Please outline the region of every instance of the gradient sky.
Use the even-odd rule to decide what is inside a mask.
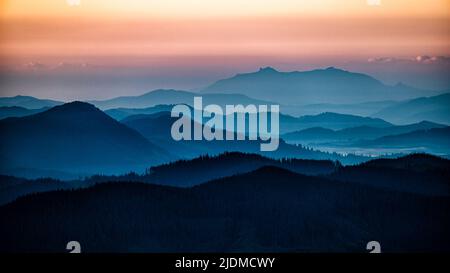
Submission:
[[[109,98],[117,95],[138,94],[159,87],[188,89],[201,87],[217,79],[241,72],[257,70],[259,66],[273,66],[282,70],[300,70],[334,65],[344,68],[369,73],[388,83],[403,82],[420,87],[437,89],[450,88],[448,76],[450,49],[450,0],[381,0],[381,5],[369,5],[366,0],[146,0],[81,0],[80,5],[72,6],[65,0],[0,0],[0,66],[2,85],[1,95],[29,94],[68,100],[73,99]]]

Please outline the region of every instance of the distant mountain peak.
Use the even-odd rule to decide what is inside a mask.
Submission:
[[[346,70],[332,66],[326,68],[324,69],[320,69],[315,71],[330,73],[345,74],[346,74],[354,76],[358,75],[362,75],[367,76],[367,75],[354,72],[350,72]]]
[[[260,67],[259,71],[257,72],[262,73],[278,73],[279,71],[272,67],[268,66],[266,67]]]
[[[450,161],[444,158],[429,154],[421,153],[413,153],[408,155],[396,158],[384,158],[372,160],[361,164],[362,166],[381,167],[386,167],[400,169],[412,170],[417,171],[442,169],[443,170],[449,169],[448,168]]]
[[[164,94],[181,93],[190,93],[187,91],[185,91],[173,89],[157,89],[148,92],[140,96],[152,95],[157,94]]]
[[[52,109],[57,110],[61,110],[65,111],[72,110],[78,110],[76,111],[83,110],[83,111],[87,110],[100,111],[95,106],[89,103],[80,101],[75,101],[67,103],[66,103],[62,105],[56,106]]]
[[[106,118],[109,119],[110,117],[93,105],[89,103],[85,102],[77,101],[66,103],[61,105],[55,106],[46,111],[36,114],[39,115],[49,117],[57,117],[69,115],[70,116],[77,116],[81,119],[84,117],[91,119],[95,117],[102,119]]]
[[[45,107],[54,107],[52,106],[63,104],[63,103],[64,102],[47,99],[41,99],[30,96],[18,95],[17,96],[9,97],[0,97],[0,106],[17,106],[29,109],[37,109]]]
[[[18,168],[41,170],[54,170],[71,173],[108,172],[120,172],[138,168],[156,163],[160,163],[173,157],[169,153],[150,142],[137,132],[112,118],[91,104],[79,101],[75,101],[54,107],[43,112],[28,116],[1,120],[0,125],[2,132],[8,132],[0,136],[0,141],[3,145],[2,152],[7,154],[8,165],[2,164],[6,170]],[[30,138],[27,133],[33,134]]]
[[[344,71],[344,70],[337,68],[333,66],[329,66],[331,67],[328,67],[324,70],[332,71],[336,71],[334,70],[339,71]]]
[[[247,73],[240,73],[228,78],[219,80],[200,91],[206,93],[236,94],[237,93],[263,100],[275,102],[287,105],[300,105],[322,103],[347,104],[363,103],[369,101],[392,100],[401,100],[414,98],[426,93],[431,94],[435,93],[406,86],[394,87],[396,86],[386,85],[372,76],[362,73],[342,69],[334,66],[324,67],[317,69],[301,71],[279,71],[269,66],[260,68],[259,70]]]

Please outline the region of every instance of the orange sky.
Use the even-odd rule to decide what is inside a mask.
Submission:
[[[268,16],[273,15],[301,14],[306,15],[356,16],[354,15],[371,16],[375,13],[392,16],[448,16],[449,0],[381,0],[380,6],[370,6],[366,0],[243,0],[81,0],[79,6],[72,6],[67,3],[71,0],[2,0],[3,14],[8,17],[27,16],[67,16],[76,15],[101,17],[105,18],[118,16],[125,17],[189,17],[232,16],[239,15],[243,16],[262,15]]]
[[[291,56],[315,56],[319,58],[329,56],[346,56],[350,58],[361,56],[413,56],[421,54],[436,55],[449,55],[450,0],[382,0],[379,6],[368,5],[366,0],[316,0],[312,1],[270,0],[82,0],[78,6],[71,6],[64,0],[1,0],[1,18],[0,54],[9,56],[8,61],[18,61],[35,58],[46,59],[82,56],[189,56],[202,55]]]
[[[263,66],[273,66],[284,71],[311,69],[330,66],[367,73],[391,84],[401,81],[422,88],[443,89],[449,87],[448,70],[450,63],[450,0],[380,0],[381,5],[368,5],[378,0],[80,0],[80,5],[69,6],[68,0],[0,0],[0,77],[2,81],[1,95],[25,94],[58,99],[98,99],[127,94],[139,94],[146,90],[161,88],[199,88],[219,79],[245,72],[254,71]]]

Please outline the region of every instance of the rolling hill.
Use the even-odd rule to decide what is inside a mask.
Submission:
[[[147,115],[165,111],[166,112],[170,112],[174,105],[158,105],[154,106],[145,108],[117,108],[111,109],[104,111],[104,112],[113,118],[119,121],[133,115],[141,115],[143,114]]]
[[[397,158],[384,158],[376,159],[353,166],[344,166],[338,169],[333,173],[328,175],[329,178],[345,182],[350,182],[362,184],[383,189],[387,189],[405,192],[417,193],[434,196],[450,196],[450,160],[427,154],[411,154]]]
[[[42,112],[49,109],[49,107],[45,107],[37,109],[28,109],[23,107],[15,106],[3,106],[5,107],[0,107],[0,119],[2,119],[10,117],[21,117],[30,115]]]
[[[401,124],[417,122],[422,120],[426,120],[444,124],[450,125],[450,93],[448,93],[436,96],[416,98],[416,99],[405,101],[383,109],[373,115],[373,117],[383,118],[392,122]]]
[[[40,99],[30,96],[15,96],[13,97],[0,97],[0,107],[9,107],[14,106],[21,107],[29,109],[38,109],[46,107],[51,107],[63,104],[63,102],[59,101],[52,100],[46,99]]]
[[[158,105],[183,104],[193,105],[195,95],[196,96],[203,96],[203,105],[210,104],[217,104],[223,106],[227,104],[241,104],[245,105],[252,104],[258,105],[262,104],[267,105],[272,103],[251,98],[244,95],[236,94],[200,94],[192,92],[169,89],[157,89],[159,90],[154,90],[139,96],[129,96],[119,97],[107,100],[95,101],[89,101],[89,103],[93,104],[100,109],[105,110],[116,108],[146,108]]]
[[[260,147],[261,141],[252,141],[248,140],[240,141],[208,141],[204,140],[198,141],[174,141],[170,134],[172,124],[178,118],[171,118],[169,112],[161,112],[150,115],[142,115],[130,116],[122,121],[124,124],[140,133],[152,142],[157,144],[165,149],[170,151],[175,150],[181,158],[190,159],[206,154],[213,155],[217,155],[226,152],[232,152],[234,151],[246,153],[254,153],[276,159],[283,158],[314,159],[318,160],[321,159],[338,160],[344,164],[352,164],[362,162],[370,158],[351,155],[345,156],[317,151],[303,147],[299,145],[290,145],[286,143],[281,139],[277,150],[272,152],[261,152]]]
[[[5,224],[0,226],[0,251],[16,252],[63,252],[68,240],[77,240],[82,244],[83,252],[366,252],[366,243],[375,239],[382,242],[383,252],[436,252],[449,250],[450,200],[448,196],[432,196],[398,190],[378,188],[359,183],[330,180],[326,178],[306,176],[272,166],[261,168],[251,172],[215,180],[192,188],[185,189],[128,182],[103,183],[86,189],[41,193],[21,198],[14,202],[0,207],[0,221]]]
[[[301,125],[301,127],[306,128],[320,127],[337,130],[347,128],[362,126],[367,126],[381,128],[385,128],[394,125],[390,123],[378,118],[363,117],[359,116],[326,112],[316,115],[308,115],[299,117],[298,119],[293,121],[294,122]]]
[[[190,160],[182,160],[170,163],[152,167],[150,168],[146,181],[157,184],[186,187],[200,184],[215,179],[249,172],[265,166],[274,166],[283,168],[298,173],[309,175],[324,175],[332,173],[341,166],[338,162],[334,162],[329,160],[282,159],[277,160],[255,154],[246,154],[239,152],[227,152],[216,156],[203,156]]]
[[[381,119],[333,113],[326,112],[316,115],[296,117],[279,113],[279,126],[280,134],[284,134],[295,131],[309,128],[320,127],[337,130],[362,126],[380,128],[386,128],[394,125]],[[153,119],[160,116],[157,112],[153,112],[154,108],[150,108],[148,109],[143,109],[140,111],[151,111],[151,114],[141,114],[129,115],[121,121],[125,123],[131,123],[131,120],[149,119]],[[164,113],[168,116],[170,116],[171,107],[166,110],[162,110],[161,113]],[[159,130],[154,125],[146,124],[153,130]],[[248,122],[248,116],[246,116],[246,125]],[[204,118],[205,123],[209,118]],[[222,118],[225,125],[225,120],[223,116]],[[138,111],[137,108],[131,111]],[[172,122],[176,120],[172,118]],[[192,107],[191,112],[192,114]]]
[[[373,140],[361,141],[355,143],[354,146],[368,148],[421,148],[428,152],[432,152],[433,154],[444,155],[450,155],[450,126],[442,128],[435,128],[427,130],[420,130],[402,134],[385,136]]]
[[[339,130],[333,130],[320,127],[315,127],[289,133],[282,135],[283,139],[289,142],[302,143],[313,143],[336,142],[352,142],[364,139],[373,139],[390,135],[402,134],[420,130],[426,130],[436,128],[442,128],[447,126],[439,124],[423,121],[418,123],[400,126],[393,126],[381,128],[377,127],[365,126],[352,127]]]
[[[253,171],[265,166],[278,167],[296,173],[313,176],[321,176],[345,183],[349,182],[368,185],[372,187],[435,196],[450,196],[449,172],[450,160],[426,154],[413,154],[397,158],[389,158],[375,159],[358,165],[342,166],[339,162],[327,160],[273,159],[256,154],[249,154],[237,152],[227,152],[216,156],[202,156],[189,160],[182,160],[151,167],[144,174],[130,173],[119,175],[95,175],[86,178],[62,181],[49,178],[35,179],[26,179],[0,175],[0,205],[8,203],[22,196],[34,193],[64,189],[74,189],[88,187],[102,183],[128,181],[180,187],[190,187],[208,182],[208,181]]]
[[[390,101],[383,100],[385,101],[374,101],[358,103],[339,104],[333,103],[328,103],[312,104],[302,105],[296,110],[297,114],[295,115],[316,115],[325,112],[332,112],[342,114],[354,115],[361,116],[370,116],[374,114],[387,107],[395,105],[399,101],[395,101],[389,100]],[[290,107],[289,110],[294,111]]]
[[[18,175],[22,172],[26,174],[25,169],[34,170],[63,171],[71,173],[121,173],[131,170],[136,170],[167,161],[174,158],[167,152],[150,142],[137,132],[116,121],[92,105],[80,102],[74,102],[54,107],[44,112],[29,116],[18,118],[8,118],[0,121],[0,129],[2,133],[0,137],[0,144],[2,173]]]

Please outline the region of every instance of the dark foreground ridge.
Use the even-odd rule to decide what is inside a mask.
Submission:
[[[374,186],[361,183],[343,182],[320,177],[307,176],[276,167],[268,166],[251,172],[216,180],[190,188],[178,188],[140,183],[123,182],[105,183],[81,190],[49,192],[27,196],[0,208],[0,251],[65,252],[67,241],[76,240],[82,244],[84,252],[301,252],[365,252],[366,242],[375,240],[381,243],[384,252],[449,251],[450,201],[448,196],[433,196]]]

